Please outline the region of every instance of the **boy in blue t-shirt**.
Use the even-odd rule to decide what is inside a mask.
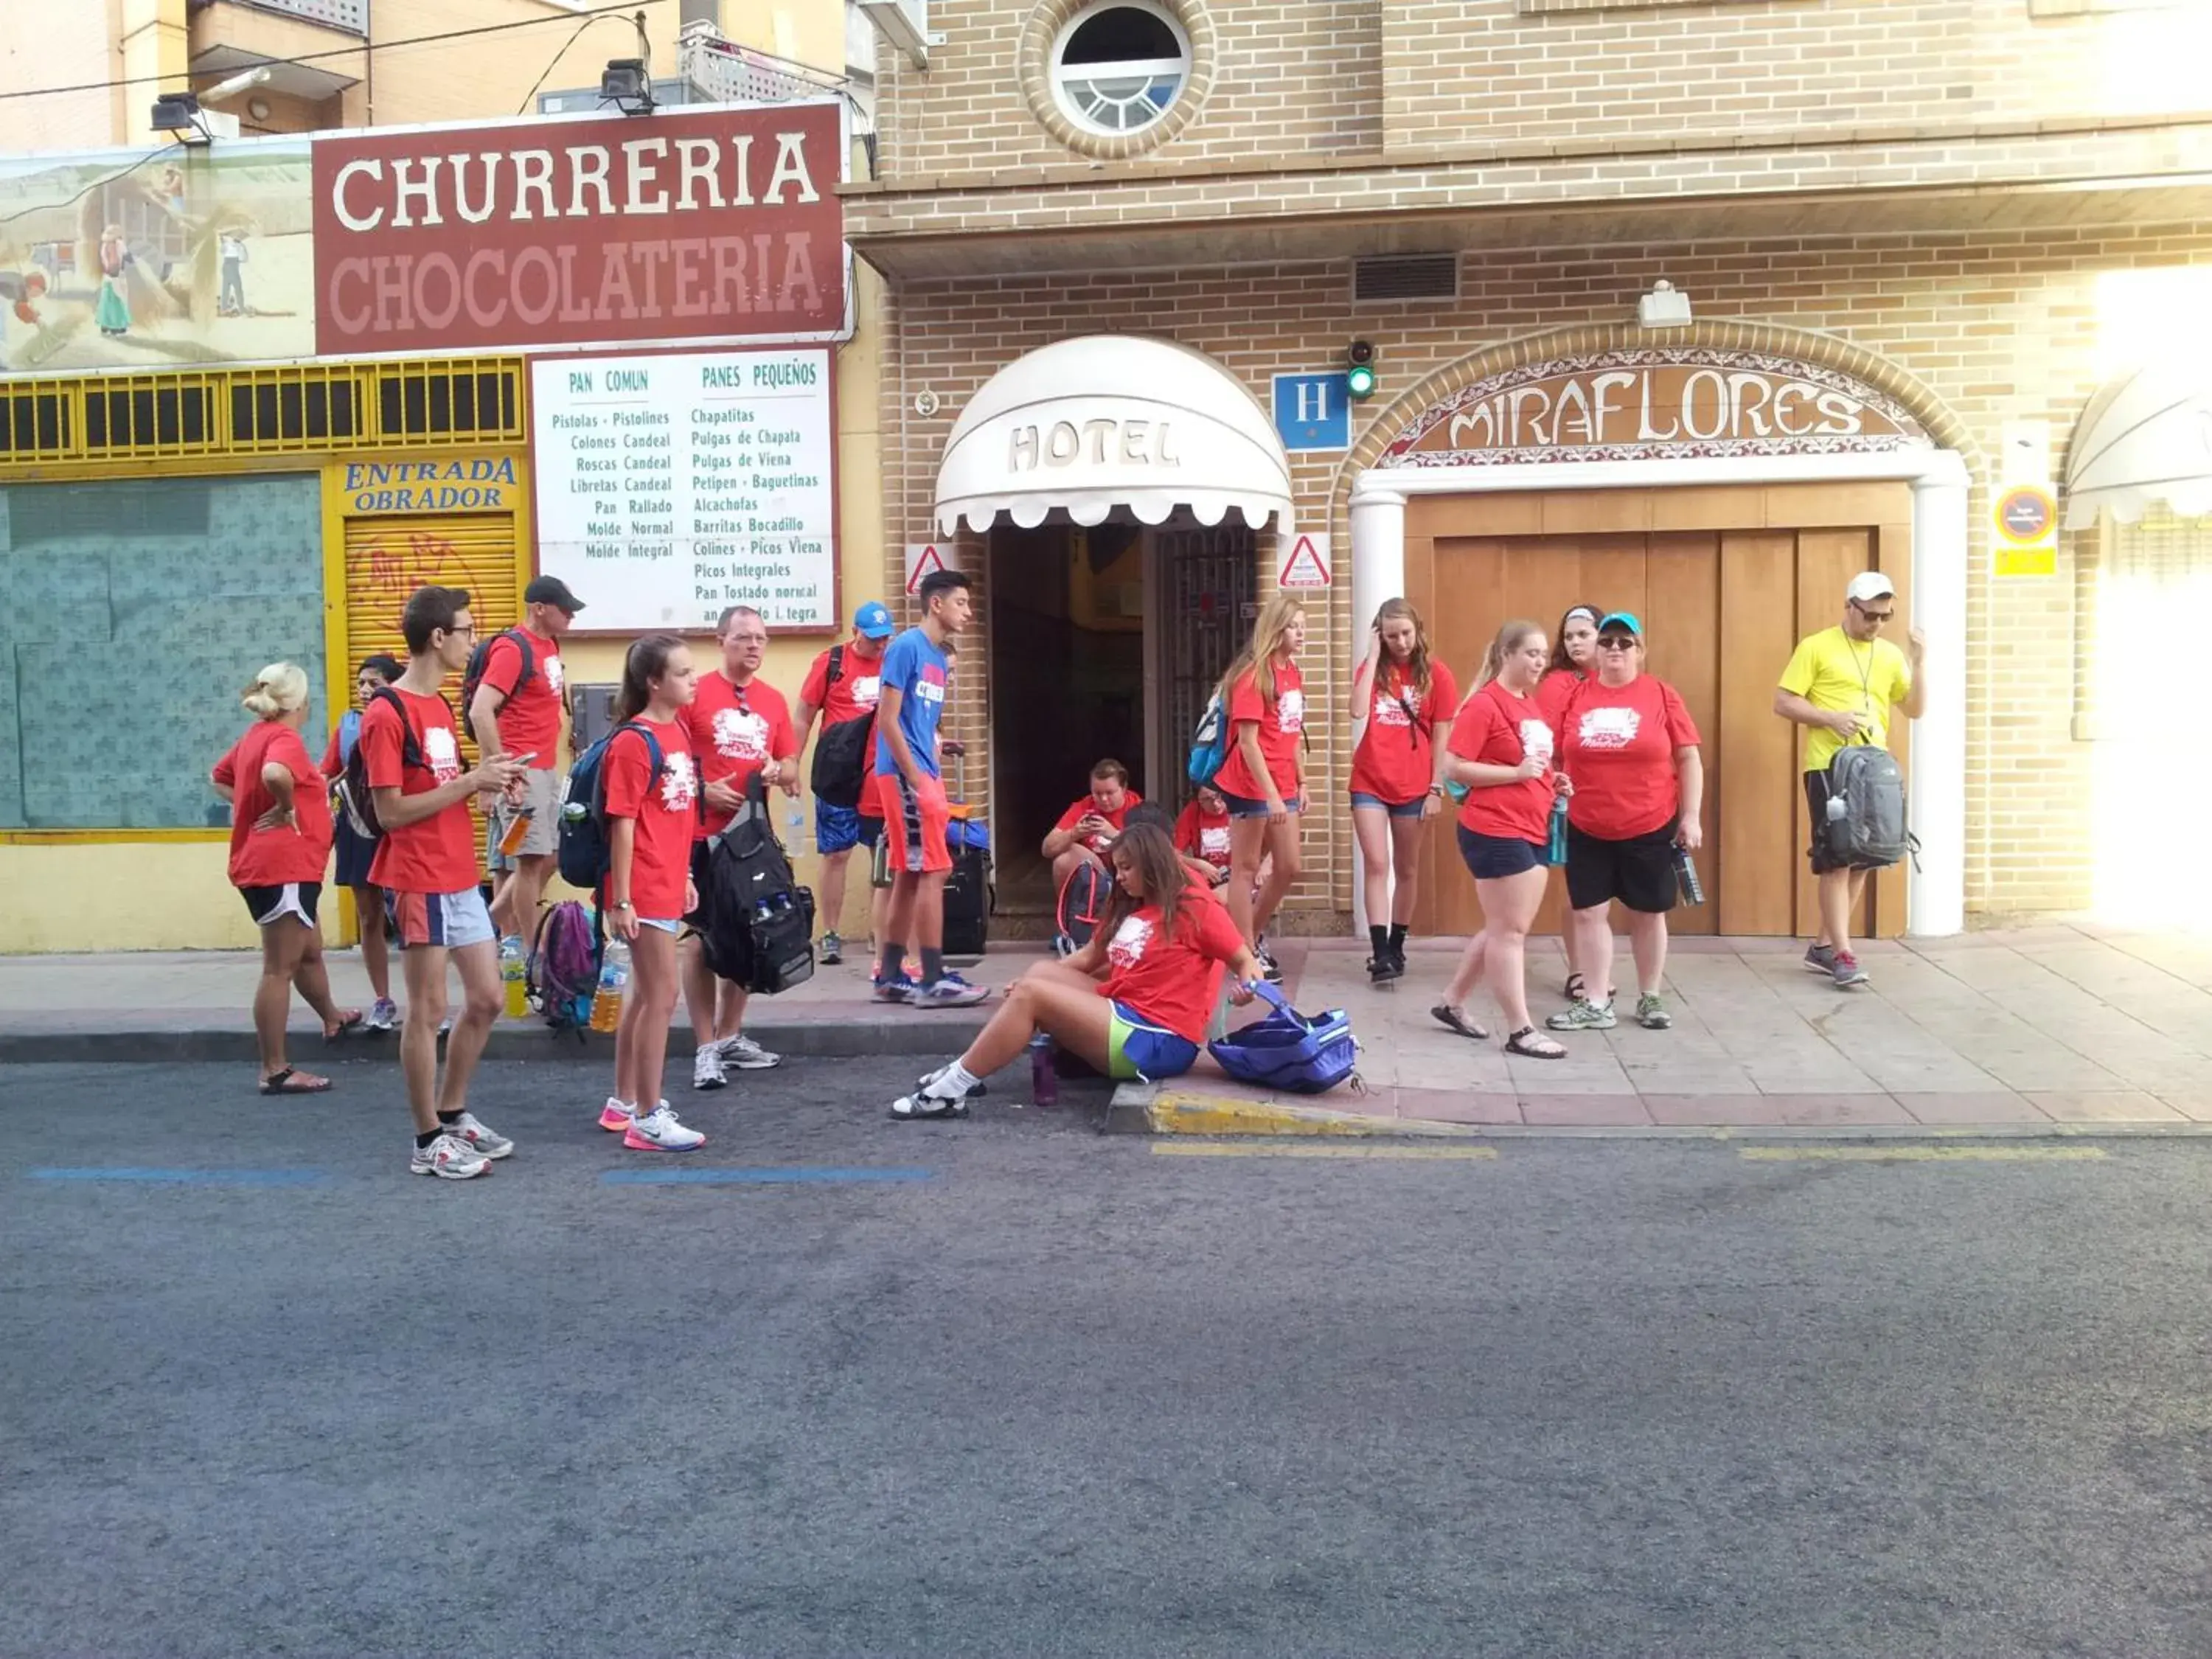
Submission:
[[[898,635],[882,658],[874,770],[884,794],[887,861],[893,884],[873,989],[875,1000],[963,1008],[982,1001],[989,992],[944,969],[942,957],[944,887],[952,865],[948,844],[949,803],[941,778],[939,736],[951,666],[946,644],[971,621],[970,579],[960,570],[937,570],[921,585],[921,623]],[[912,989],[904,972],[904,941],[913,936],[921,957],[921,989]]]

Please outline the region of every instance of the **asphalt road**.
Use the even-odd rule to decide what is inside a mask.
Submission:
[[[627,1154],[592,1126],[597,1069],[505,1064],[483,1078],[479,1112],[523,1146],[492,1180],[462,1186],[409,1178],[393,1073],[364,1064],[322,1101],[261,1103],[240,1067],[15,1068],[0,1089],[0,1650],[13,1656],[1285,1655],[2190,1656],[2212,1652],[2206,1142],[2108,1142],[2015,1161],[1753,1160],[1731,1145],[1520,1140],[1495,1157],[1190,1156],[1082,1133],[1081,1109],[1012,1111],[1004,1089],[967,1125],[891,1125],[880,1109],[911,1065],[821,1060],[730,1091],[690,1115],[714,1139],[690,1162]],[[715,1182],[630,1185],[613,1176],[715,1172]],[[125,1168],[195,1182],[51,1174]]]

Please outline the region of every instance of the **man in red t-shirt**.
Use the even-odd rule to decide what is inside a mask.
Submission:
[[[1090,793],[1070,805],[1044,838],[1042,851],[1052,866],[1054,890],[1057,894],[1076,869],[1087,863],[1105,869],[1107,854],[1123,828],[1128,810],[1141,804],[1141,797],[1129,788],[1127,767],[1115,759],[1102,759],[1091,769]]]
[[[495,932],[478,885],[476,838],[467,805],[471,795],[502,793],[520,780],[523,764],[507,755],[489,754],[474,770],[464,770],[452,711],[441,691],[445,678],[465,667],[476,634],[465,590],[427,586],[411,595],[400,617],[410,662],[400,679],[373,698],[364,713],[359,740],[377,817],[384,832],[371,868],[371,881],[393,896],[407,996],[400,1054],[416,1133],[410,1171],[453,1180],[479,1176],[514,1150],[513,1141],[491,1131],[466,1109],[467,1086],[502,1002]],[[437,1074],[437,1033],[447,1011],[447,966],[449,957],[462,979],[465,1006],[451,1030],[442,1081]]]
[[[769,641],[768,628],[761,612],[749,606],[733,605],[724,611],[718,623],[720,668],[699,676],[695,700],[684,711],[701,779],[704,810],[695,835],[692,864],[693,882],[704,892],[707,838],[726,828],[745,799],[746,786],[757,773],[792,798],[798,793],[796,756],[799,746],[783,694],[757,677]],[[696,1042],[693,1086],[704,1091],[724,1087],[726,1066],[762,1070],[779,1065],[781,1058],[741,1034],[749,992],[741,985],[716,979],[707,962],[702,942],[694,933],[684,940],[681,968],[686,1003]]]
[[[842,962],[842,921],[848,865],[855,847],[873,848],[884,829],[872,774],[873,721],[880,691],[883,652],[896,629],[890,612],[881,602],[869,600],[856,610],[852,638],[817,655],[801,687],[796,744],[803,751],[818,715],[823,724],[812,767],[817,848],[822,858],[822,916],[825,923],[819,959],[829,966]],[[888,903],[889,888],[878,888],[872,896],[872,934],[879,935]]]
[[[493,814],[491,833],[495,848],[517,815],[529,815],[510,877],[495,897],[495,920],[502,936],[514,941],[534,935],[539,902],[557,862],[562,780],[559,751],[565,715],[564,672],[560,643],[584,605],[558,577],[539,575],[525,588],[525,619],[520,627],[504,631],[490,642],[467,715],[482,755],[511,754],[528,757],[521,784]]]

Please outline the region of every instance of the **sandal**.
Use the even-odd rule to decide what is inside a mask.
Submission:
[[[1570,972],[1565,980],[1564,988],[1566,998],[1571,1003],[1585,1000],[1587,986],[1585,975],[1579,972]]]
[[[325,1028],[323,1039],[327,1042],[333,1042],[343,1036],[358,1032],[365,1025],[366,1017],[362,1010],[342,1011],[340,1024],[335,1028]]]
[[[329,1091],[333,1086],[331,1079],[298,1072],[295,1067],[287,1066],[279,1072],[264,1078],[260,1081],[258,1091],[262,1096],[302,1095],[317,1094]]]
[[[1488,1031],[1468,1017],[1462,1010],[1447,1004],[1433,1006],[1430,1012],[1433,1018],[1462,1036],[1475,1041],[1487,1041]]]
[[[1506,1053],[1522,1057],[1550,1060],[1565,1059],[1567,1051],[1563,1045],[1538,1033],[1534,1026],[1527,1026],[1509,1035],[1504,1045]]]

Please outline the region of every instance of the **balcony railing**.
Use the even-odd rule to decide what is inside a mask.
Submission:
[[[369,0],[225,0],[225,3],[286,15],[364,38],[369,34]],[[217,0],[200,0],[197,10]]]
[[[723,38],[708,21],[695,21],[684,27],[679,38],[679,72],[710,101],[745,104],[774,104],[845,94],[845,80],[763,54]]]

